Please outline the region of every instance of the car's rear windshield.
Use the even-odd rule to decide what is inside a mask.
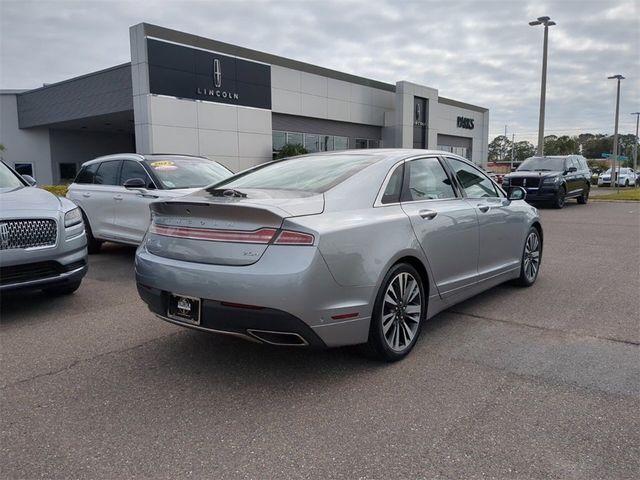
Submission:
[[[310,155],[272,162],[246,172],[239,174],[211,187],[213,189],[263,189],[294,190],[315,193],[323,193],[363,169],[379,160],[379,156],[371,154],[337,154],[335,155]]]
[[[532,157],[525,160],[517,169],[517,171],[563,171],[565,159],[563,158],[537,157]]]
[[[219,163],[204,158],[188,157],[154,157],[145,159],[146,164],[150,167],[165,189],[173,189],[203,187],[219,181],[231,176],[231,172]]]

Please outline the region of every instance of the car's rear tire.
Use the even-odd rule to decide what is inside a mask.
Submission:
[[[537,228],[531,227],[528,233],[523,247],[523,251],[521,263],[520,276],[515,280],[515,284],[526,287],[528,287],[534,284],[538,275],[541,262],[542,252],[542,239]]]
[[[62,285],[55,286],[43,288],[43,291],[48,294],[55,295],[68,295],[73,293],[79,288],[81,284],[81,280],[77,280],[79,281],[72,282]]]
[[[371,321],[367,346],[372,354],[378,359],[390,362],[402,359],[411,351],[416,342],[426,317],[427,302],[424,284],[420,275],[414,267],[405,263],[400,263],[393,266],[385,276],[375,301]]]
[[[553,207],[557,209],[561,209],[564,207],[566,198],[566,188],[563,186],[561,186],[558,191],[556,197],[553,202]]]
[[[96,254],[100,252],[101,246],[103,242],[94,238],[90,224],[84,212],[82,212],[83,219],[85,227],[86,236],[88,253],[91,254]]]
[[[587,204],[589,196],[590,190],[590,186],[586,185],[582,193],[577,199],[578,204]]]

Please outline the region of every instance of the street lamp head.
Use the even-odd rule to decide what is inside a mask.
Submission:
[[[543,17],[538,17],[537,19],[540,23],[544,23],[549,21],[550,19],[550,17],[546,16],[541,16]]]
[[[617,75],[609,76],[608,79],[616,79],[621,80],[626,78],[619,74]]]
[[[549,21],[545,23],[545,26],[553,26],[557,24],[553,21]]]
[[[634,112],[632,113],[630,114],[632,115],[640,115],[640,112]]]
[[[542,22],[535,20],[537,21],[533,21],[529,22],[529,25],[532,26],[540,25],[541,23]]]
[[[530,27],[531,26],[543,25],[546,27],[552,26],[557,24],[553,21],[549,19],[551,18],[547,16],[542,16],[544,17],[538,17],[537,20],[536,20],[529,22]]]

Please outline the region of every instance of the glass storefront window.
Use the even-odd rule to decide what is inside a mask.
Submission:
[[[355,148],[358,149],[366,149],[367,147],[367,140],[365,139],[356,138],[355,143]]]
[[[320,151],[330,151],[334,150],[334,137],[332,136],[323,135],[319,137],[320,142]]]
[[[438,145],[437,148],[439,150],[452,153],[460,156],[470,160],[472,159],[472,152],[470,148],[464,147],[455,147],[444,145]]]
[[[345,150],[349,148],[349,141],[348,137],[339,136],[335,136],[334,139],[334,149],[337,150]]]
[[[287,132],[287,142],[288,144],[297,145],[304,145],[303,138],[303,134],[301,133]]]
[[[310,153],[314,153],[320,151],[319,144],[319,136],[314,134],[304,134],[304,146],[306,150]]]
[[[278,151],[287,143],[286,140],[286,132],[277,131],[273,131],[272,135],[273,141],[272,140],[273,145],[272,147],[274,151]]]
[[[368,140],[367,144],[368,142],[367,148],[379,148],[379,140]]]

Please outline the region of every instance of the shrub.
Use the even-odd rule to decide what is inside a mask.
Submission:
[[[63,197],[66,195],[68,189],[68,185],[41,185],[43,186],[39,186],[39,187],[52,193],[58,196]]]
[[[307,154],[308,152],[303,145],[297,144],[285,144],[278,153],[276,157],[278,159],[280,159],[294,156]]]

